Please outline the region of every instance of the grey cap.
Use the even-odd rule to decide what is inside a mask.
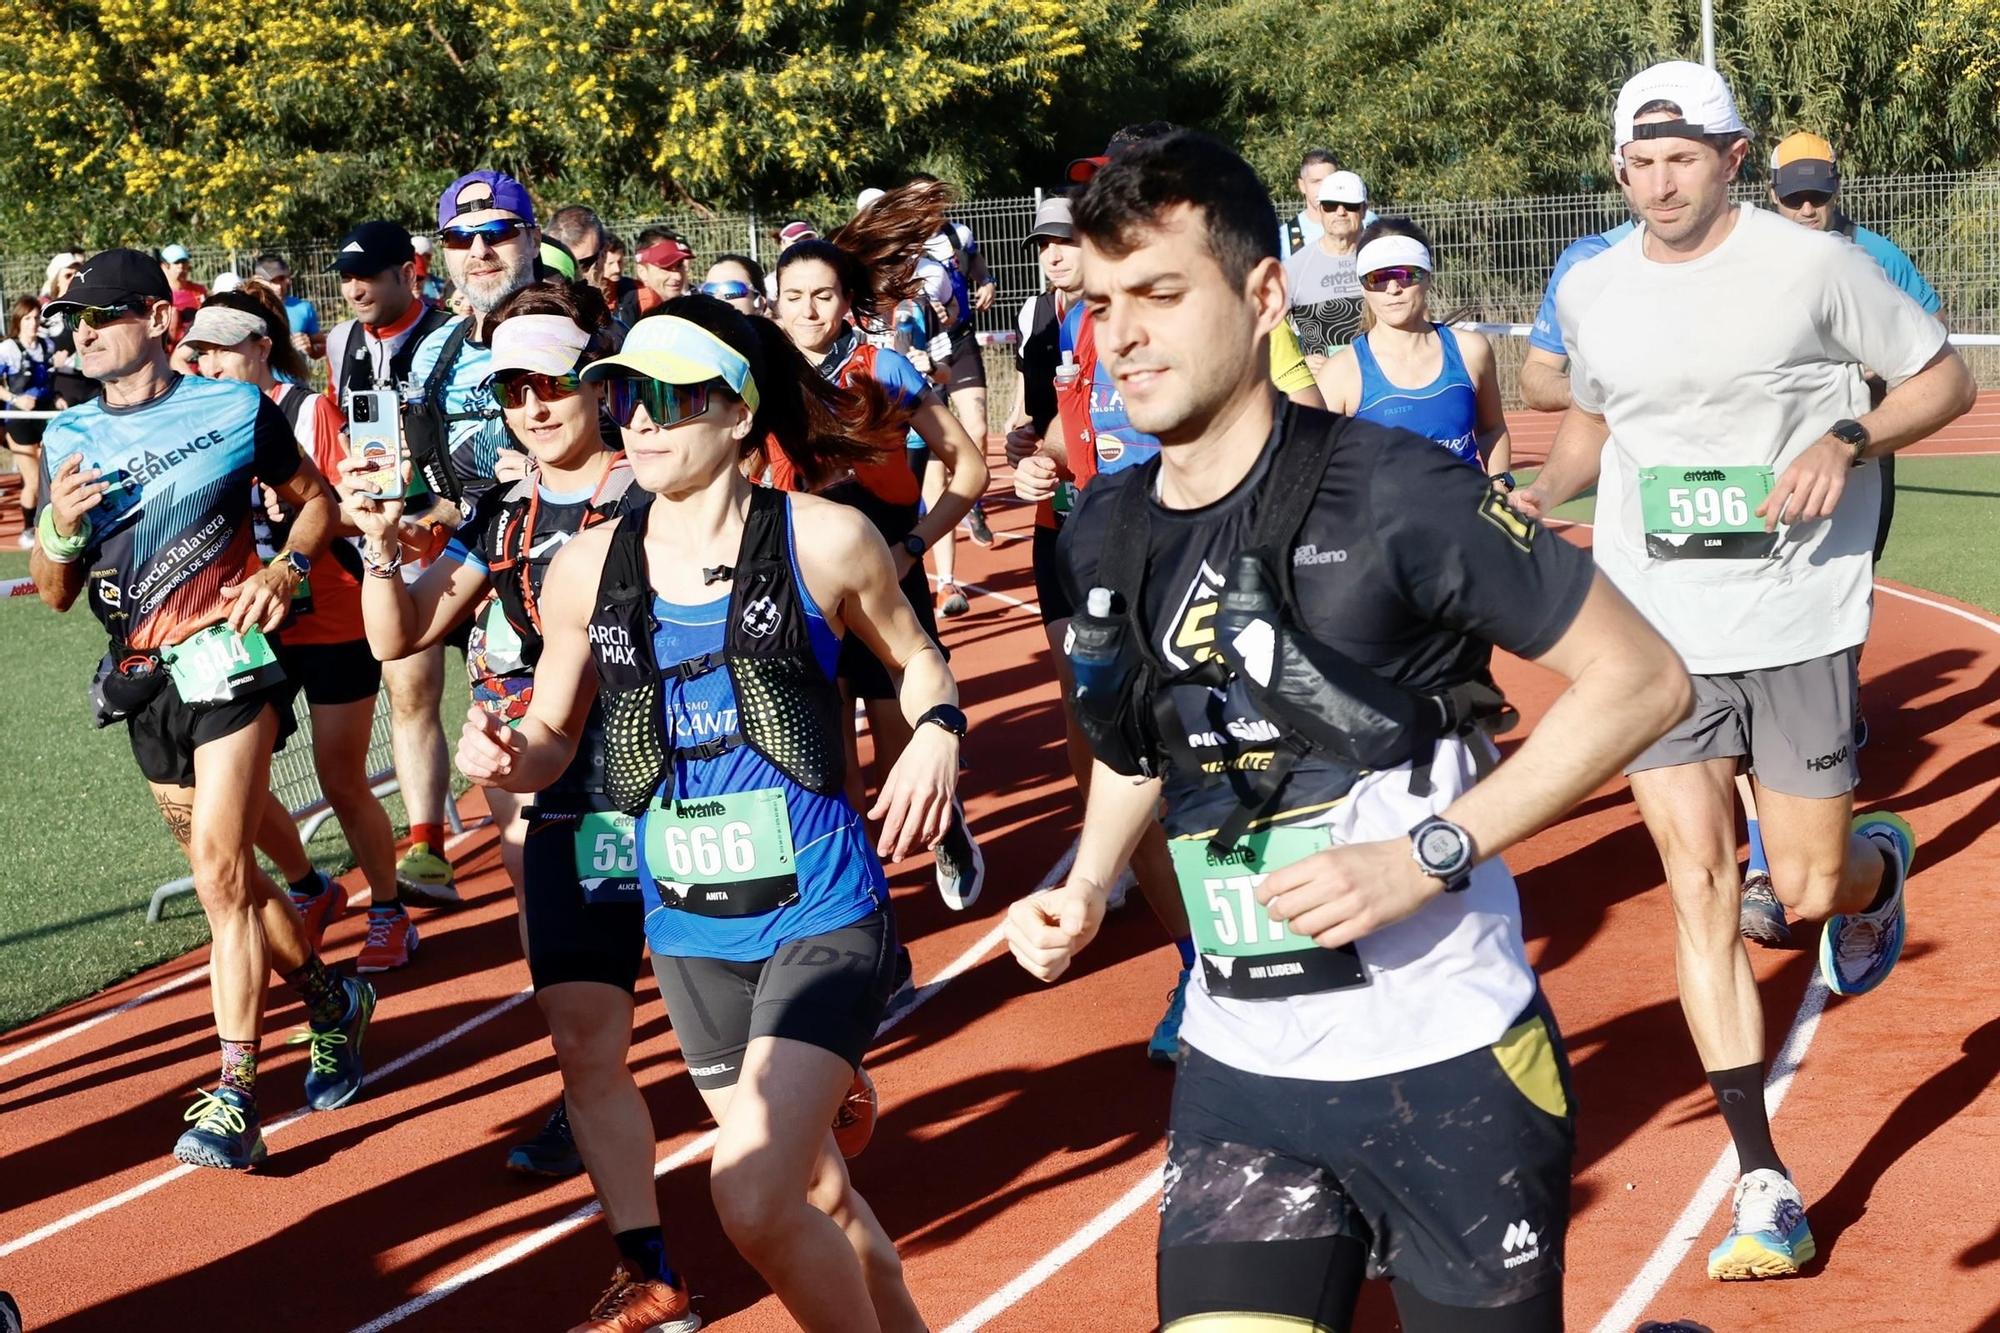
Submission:
[[[271,336],[271,329],[266,321],[245,311],[222,305],[207,305],[198,310],[182,341],[202,345],[222,347],[234,346],[249,338]]]
[[[1067,241],[1075,239],[1071,200],[1062,196],[1046,197],[1037,208],[1032,229],[1026,239],[1031,246],[1038,238],[1046,237]]]

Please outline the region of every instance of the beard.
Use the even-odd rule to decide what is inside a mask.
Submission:
[[[482,315],[489,315],[510,296],[533,282],[535,259],[533,254],[524,254],[515,262],[506,262],[499,273],[466,278],[460,285],[470,305]]]

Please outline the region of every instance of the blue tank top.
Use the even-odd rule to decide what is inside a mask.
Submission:
[[[664,906],[644,853],[647,815],[641,818],[637,839],[648,942],[655,954],[752,962],[767,958],[795,940],[841,929],[887,906],[886,879],[863,822],[842,795],[816,795],[793,782],[747,744],[712,759],[676,761],[675,789],[680,800],[780,787],[787,801],[799,888],[797,901],[761,916],[712,918]],[[665,710],[672,744],[690,747],[737,729],[737,702],[729,671],[720,668],[690,680],[665,677]],[[723,649],[729,596],[692,607],[670,603],[654,596],[654,649],[658,663],[669,664]],[[840,644],[807,590],[793,550],[790,558],[816,659],[829,678],[835,673]]]
[[[1361,375],[1361,402],[1352,415],[1357,419],[1408,430],[1438,442],[1459,459],[1477,468],[1480,464],[1477,446],[1477,391],[1465,367],[1454,332],[1444,324],[1434,323],[1443,353],[1442,369],[1432,383],[1419,388],[1402,388],[1389,382],[1363,336],[1352,344]]]

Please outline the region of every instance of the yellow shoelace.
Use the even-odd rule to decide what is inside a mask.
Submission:
[[[195,1093],[196,1100],[184,1113],[184,1120],[197,1123],[200,1129],[213,1131],[222,1128],[239,1135],[246,1131],[247,1123],[241,1110],[215,1093],[197,1089]]]
[[[338,1053],[332,1048],[348,1043],[344,1031],[335,1029],[322,1032],[309,1029],[294,1034],[286,1040],[288,1045],[309,1044],[309,1062],[314,1073],[324,1075],[336,1074],[339,1070]]]

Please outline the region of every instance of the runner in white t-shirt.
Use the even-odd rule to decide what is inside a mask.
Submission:
[[[1732,1232],[1709,1256],[1711,1277],[1746,1278],[1793,1274],[1816,1252],[1798,1191],[1774,1148],[1763,1103],[1764,1017],[1738,926],[1738,889],[1732,781],[1740,766],[1750,768],[1777,896],[1797,915],[1824,922],[1819,970],[1832,991],[1851,996],[1881,984],[1903,950],[1905,883],[1915,845],[1908,824],[1888,812],[1851,819],[1857,774],[1852,735],[1859,649],[1869,630],[1879,459],[1928,435],[1972,406],[1974,385],[1941,328],[1860,249],[1727,199],[1749,140],[1721,76],[1699,65],[1672,61],[1635,75],[1618,97],[1615,140],[1620,172],[1644,227],[1569,271],[1555,294],[1574,398],[1542,474],[1516,498],[1524,513],[1539,514],[1597,483],[1597,564],[1679,651],[1695,677],[1695,710],[1629,767],[1634,795],[1664,862],[1677,918],[1677,964],[1683,1008],[1744,1173],[1736,1190]],[[1892,387],[1872,412],[1861,367],[1872,367]]]

